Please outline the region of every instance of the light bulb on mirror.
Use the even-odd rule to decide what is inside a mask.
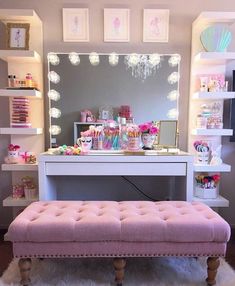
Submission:
[[[50,100],[55,101],[59,101],[60,99],[60,93],[53,89],[52,89],[48,91],[48,96]]]
[[[60,62],[60,60],[57,54],[52,52],[50,52],[49,54],[48,52],[47,58],[49,63],[55,66],[56,64],[57,66]]]
[[[175,72],[171,73],[168,77],[168,83],[170,84],[174,84],[178,82],[180,77],[179,73],[178,72]]]
[[[155,67],[160,64],[161,58],[159,54],[150,54],[149,57],[149,63],[154,67]]]
[[[175,54],[173,55],[169,58],[168,62],[171,67],[175,67],[176,66],[180,63],[181,59],[181,56],[179,54]]]
[[[50,71],[48,74],[48,78],[52,83],[56,84],[60,82],[60,76],[54,71]]]
[[[79,65],[80,63],[80,59],[79,54],[75,52],[73,52],[69,53],[69,57],[68,55],[70,61],[72,65]]]
[[[168,93],[170,94],[167,95],[167,99],[171,101],[176,101],[177,100],[179,96],[179,92],[176,90],[174,90]]]
[[[58,125],[51,125],[51,127],[49,129],[50,134],[53,135],[59,135],[61,132],[61,127]]]
[[[99,56],[96,52],[92,52],[89,56],[90,63],[94,66],[97,66],[99,64],[100,60],[99,61]]]
[[[140,61],[140,55],[136,54],[137,53],[133,53],[131,54],[126,56],[127,61],[128,65],[128,66],[133,67],[137,66]]]
[[[109,64],[112,66],[116,66],[117,65],[119,61],[119,57],[118,54],[117,54],[114,52],[110,54],[109,57]]]
[[[61,111],[59,109],[55,108],[50,108],[49,113],[49,115],[53,118],[60,118],[61,116]]]

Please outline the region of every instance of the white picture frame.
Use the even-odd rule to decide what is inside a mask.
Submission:
[[[143,16],[143,42],[160,42],[164,43],[169,41],[169,10],[167,9],[144,9]]]
[[[129,24],[130,18],[130,10],[128,9],[116,8],[118,9],[105,8],[104,11],[104,42],[129,42],[130,40],[130,30],[129,32],[130,26],[130,22]]]
[[[87,8],[63,8],[63,41],[66,42],[89,42],[89,9]]]

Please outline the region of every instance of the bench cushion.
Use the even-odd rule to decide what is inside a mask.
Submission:
[[[27,207],[11,224],[8,232],[10,240],[14,242],[91,242],[112,241],[135,242],[183,242],[187,243],[194,242],[220,242],[224,243],[228,241],[230,236],[230,227],[221,217],[206,205],[197,202],[193,203],[178,201],[155,202],[141,201],[128,201],[124,202],[104,201],[50,201],[46,202],[36,202]]]

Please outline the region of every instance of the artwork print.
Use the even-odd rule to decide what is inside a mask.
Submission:
[[[82,9],[64,8],[63,11],[63,38],[65,42],[85,42],[89,41],[89,12],[87,8]]]
[[[168,38],[169,20],[169,10],[161,9],[144,9],[144,13],[143,34],[143,41],[146,42],[168,42]]]
[[[129,40],[129,9],[104,9],[104,41],[109,42],[128,42]]]
[[[29,31],[30,25],[27,23],[24,24],[20,23],[19,24],[15,23],[7,23],[7,48],[12,49],[18,49],[25,50],[29,49]]]

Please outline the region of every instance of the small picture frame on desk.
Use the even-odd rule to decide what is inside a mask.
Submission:
[[[7,49],[22,50],[29,50],[29,36],[30,24],[26,23],[7,23],[6,30],[7,28]]]

